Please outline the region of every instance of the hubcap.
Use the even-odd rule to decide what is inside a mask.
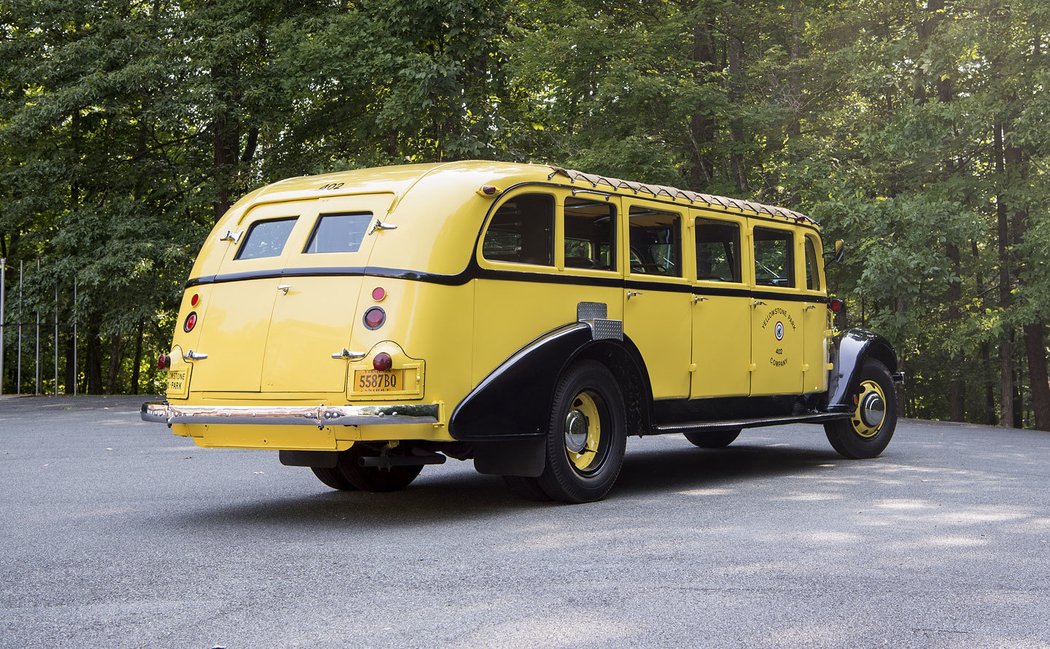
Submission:
[[[565,445],[567,457],[575,468],[580,471],[586,471],[593,468],[597,458],[601,439],[601,418],[595,396],[589,392],[585,391],[579,393],[573,400],[565,419],[564,432]]]
[[[867,380],[861,383],[861,391],[857,399],[857,405],[851,421],[855,431],[859,436],[866,438],[874,437],[881,429],[885,420],[886,412],[886,400],[882,389],[875,381]]]

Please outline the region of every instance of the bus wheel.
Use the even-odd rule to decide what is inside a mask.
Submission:
[[[570,368],[561,379],[555,392],[550,423],[547,431],[545,468],[538,481],[543,491],[555,500],[572,503],[599,501],[610,491],[620,471],[626,446],[626,432],[623,399],[619,386],[612,374],[602,364],[592,361],[583,361]]]
[[[684,433],[685,438],[696,447],[708,449],[713,449],[724,448],[730,445],[741,433],[741,428],[736,430],[722,431],[704,433],[700,432],[696,433]]]
[[[859,385],[854,397],[854,410],[849,419],[836,420],[825,424],[825,432],[834,449],[846,458],[863,459],[876,457],[881,454],[892,438],[897,420],[896,394],[890,373],[882,363],[869,359],[861,368]]]
[[[358,490],[370,492],[389,492],[404,489],[418,476],[422,469],[422,465],[406,466],[393,466],[388,469],[377,467],[367,467],[360,464],[361,457],[376,457],[380,455],[380,451],[361,444],[355,444],[348,450],[340,453],[336,468],[331,469],[313,468],[315,475],[325,484],[335,489],[344,490]]]
[[[343,477],[338,467],[330,468],[312,467],[313,474],[325,485],[333,489],[347,491],[357,490],[356,487]]]

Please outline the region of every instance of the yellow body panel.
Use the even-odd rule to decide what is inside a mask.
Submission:
[[[464,162],[369,169],[285,180],[250,193],[230,209],[207,238],[194,265],[180,311],[172,348],[172,372],[186,372],[186,381],[173,380],[167,398],[189,405],[440,404],[440,421],[434,425],[382,425],[334,427],[175,424],[173,430],[203,446],[331,450],[342,450],[359,440],[451,440],[447,420],[457,404],[492,371],[522,347],[551,330],[576,321],[579,302],[605,303],[609,319],[622,321],[626,337],[641,351],[655,399],[797,393],[825,389],[827,308],[818,301],[804,312],[803,289],[759,287],[762,291],[796,296],[796,300],[769,301],[759,309],[746,297],[713,294],[726,287],[697,279],[692,221],[696,217],[729,219],[747,230],[751,212],[700,208],[682,197],[641,195],[629,188],[579,186],[546,166],[485,162]],[[536,266],[485,259],[481,251],[486,220],[499,205],[522,192],[549,192],[557,201],[553,265]],[[616,269],[565,268],[564,203],[571,196],[597,197],[616,207]],[[628,212],[631,206],[680,213],[681,277],[669,277],[631,272]],[[355,253],[304,253],[320,214],[364,213],[374,216],[369,230]],[[256,259],[235,259],[253,222],[297,216],[281,255]],[[355,371],[369,371],[378,352],[387,351],[404,382],[394,393],[355,390]],[[756,289],[748,238],[741,238],[744,275],[737,292]],[[387,321],[375,331],[364,327],[363,313],[372,306],[383,308]],[[818,236],[815,227],[777,216],[777,226]],[[775,317],[785,320],[787,342],[774,344],[770,328]],[[191,310],[199,316],[193,332],[183,332],[182,324]],[[495,199],[477,191],[486,184],[497,188]],[[190,350],[208,355],[200,361],[182,358]],[[799,247],[796,273],[804,273],[804,255]],[[781,355],[789,360],[782,366],[764,366]],[[386,291],[381,302],[371,297],[376,286]],[[331,358],[345,348],[353,357]],[[813,300],[823,300],[826,291],[816,291]]]

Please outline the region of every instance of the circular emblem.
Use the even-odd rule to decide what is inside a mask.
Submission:
[[[781,321],[776,322],[774,332],[775,332],[775,336],[778,341],[783,339],[785,331],[784,326]]]

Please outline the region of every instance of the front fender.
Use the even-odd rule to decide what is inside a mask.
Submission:
[[[830,373],[827,410],[832,411],[852,411],[851,395],[856,391],[860,370],[866,360],[870,358],[882,362],[892,374],[896,375],[898,371],[898,362],[896,354],[888,340],[873,332],[862,329],[849,329],[836,338],[832,354],[833,368]]]

